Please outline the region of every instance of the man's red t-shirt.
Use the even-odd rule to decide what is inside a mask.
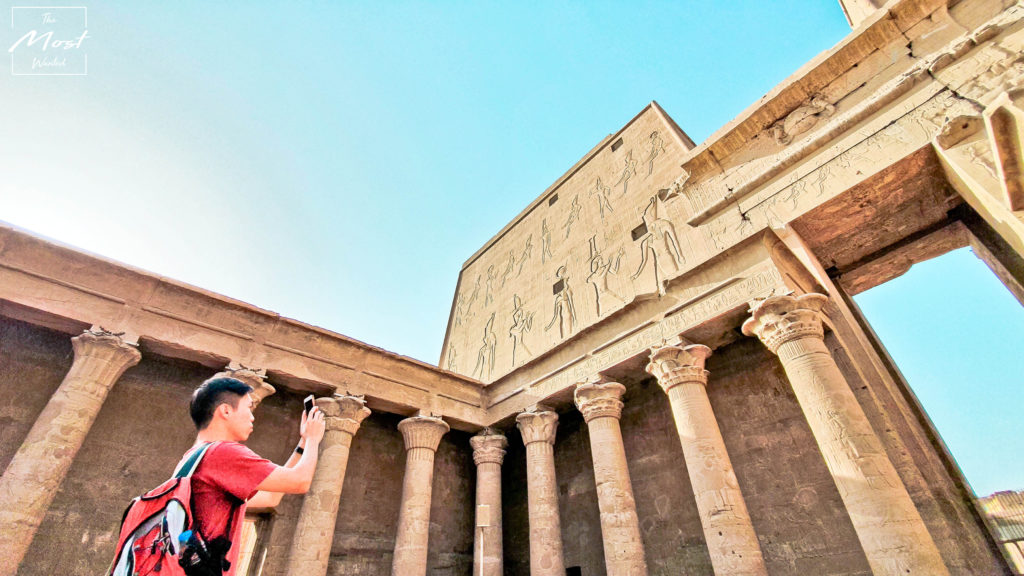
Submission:
[[[232,534],[228,535],[232,545],[227,557],[232,569],[225,572],[225,576],[233,576],[239,551],[237,544],[240,534],[245,508],[245,502],[255,494],[259,485],[278,466],[263,458],[238,442],[220,442],[208,450],[192,477],[192,501],[200,532],[208,542],[226,534],[229,520],[234,515],[231,528]]]

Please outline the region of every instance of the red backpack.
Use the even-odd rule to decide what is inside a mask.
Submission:
[[[156,488],[132,500],[123,516],[116,556],[106,576],[147,576],[153,574],[164,576],[185,576],[195,574],[221,574],[219,565],[214,570],[202,565],[209,560],[205,543],[193,522],[191,477],[208,451],[218,443],[206,443],[195,450],[179,463],[172,477]]]

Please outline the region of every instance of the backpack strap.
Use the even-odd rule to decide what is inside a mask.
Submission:
[[[206,453],[219,442],[209,442],[202,445],[186,458],[181,461],[173,474],[172,478],[183,478],[190,477],[198,467]]]

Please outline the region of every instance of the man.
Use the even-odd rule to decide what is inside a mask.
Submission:
[[[315,471],[319,444],[325,432],[324,416],[315,405],[308,415],[303,412],[300,424],[300,442],[284,466],[278,466],[259,456],[243,445],[253,430],[252,398],[248,395],[253,389],[235,378],[212,378],[203,383],[193,394],[189,411],[199,433],[192,450],[206,443],[217,442],[205,455],[192,477],[192,495],[193,507],[200,533],[212,549],[229,547],[225,552],[231,567],[223,572],[225,576],[234,575],[239,550],[237,544],[246,507],[272,507],[278,505],[284,493],[301,494],[308,491]]]

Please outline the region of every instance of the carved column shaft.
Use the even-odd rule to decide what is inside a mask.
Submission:
[[[421,576],[426,575],[431,501],[434,466],[434,456],[442,436],[450,430],[449,425],[439,418],[424,416],[416,416],[401,421],[398,426],[403,435],[407,452],[401,504],[392,569],[392,576]]]
[[[626,388],[617,382],[580,384],[575,390],[574,397],[577,406],[583,414],[588,427],[596,483],[607,574],[611,576],[645,576],[647,571],[638,518],[619,421],[623,404],[620,399]]]
[[[744,334],[755,334],[779,357],[796,396],[839,491],[872,569],[875,574],[915,574],[946,575],[948,571],[919,513],[857,400],[824,342],[821,310],[828,298],[819,294],[807,294],[796,298],[785,296],[770,298],[755,308],[752,317],[743,326]]]
[[[87,332],[72,339],[75,359],[68,373],[39,416],[0,479],[0,576],[14,576],[57,491],[98,414],[110,390],[125,370],[139,362],[141,356],[137,349],[114,334]]]
[[[658,378],[659,383],[668,395],[712,564],[717,574],[755,575],[762,576],[767,573],[759,543],[707,394],[708,373],[704,368],[705,360],[711,353],[711,349],[701,345],[669,346],[653,349],[647,371]]]
[[[507,445],[507,439],[502,435],[485,430],[484,432],[470,440],[477,469],[477,479],[476,494],[477,514],[480,514],[481,506],[487,506],[489,526],[476,528],[476,539],[474,545],[474,576],[503,576],[503,568],[501,490],[501,467]],[[479,527],[481,518],[476,518]]]
[[[326,417],[326,431],[320,444],[316,470],[310,488],[303,501],[291,547],[287,572],[288,576],[324,576],[327,572],[340,498],[346,472],[351,443],[362,422],[370,413],[361,397],[339,395],[331,398],[319,398],[315,401]]]
[[[522,412],[517,418],[517,425],[522,434],[526,449],[529,527],[530,543],[530,576],[564,576],[565,572],[558,503],[558,496],[553,449],[558,417],[553,411]]]

